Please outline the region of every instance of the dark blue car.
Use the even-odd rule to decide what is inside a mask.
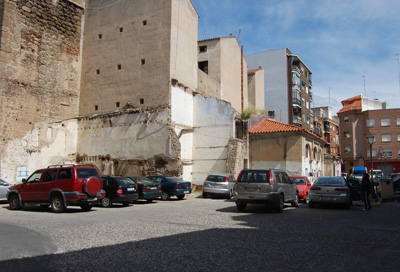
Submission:
[[[178,177],[162,175],[157,175],[147,177],[157,183],[161,184],[162,193],[161,198],[163,200],[169,200],[171,196],[175,196],[180,200],[184,198],[186,194],[190,194],[192,190],[191,187],[191,182],[184,181]]]

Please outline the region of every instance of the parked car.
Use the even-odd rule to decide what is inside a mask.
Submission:
[[[121,203],[125,206],[128,206],[132,201],[136,201],[138,198],[138,192],[136,183],[132,180],[126,177],[105,175],[102,176],[103,184],[103,188],[106,193],[105,197],[101,201],[101,206],[106,207],[111,207],[115,203]]]
[[[312,208],[318,203],[326,203],[341,204],[348,208],[352,205],[352,202],[350,194],[350,189],[347,185],[345,180],[341,177],[333,176],[325,176],[317,178],[314,183],[310,189],[310,196],[309,207]]]
[[[234,197],[237,208],[240,211],[245,211],[247,204],[263,204],[274,207],[276,212],[282,213],[284,208],[284,203],[288,202],[294,207],[298,207],[298,191],[297,187],[289,177],[285,171],[277,169],[259,170],[246,169],[241,171],[234,187]]]
[[[236,179],[230,174],[225,174],[210,174],[206,179],[203,184],[203,191],[202,195],[204,199],[208,196],[223,196],[227,198],[227,199],[231,199],[233,195],[233,187],[236,182]]]
[[[299,197],[299,201],[303,200],[306,203],[310,202],[309,201],[309,190],[310,192],[311,183],[306,176],[291,176],[290,177],[297,187],[299,192],[298,197]]]
[[[7,201],[7,194],[8,190],[12,185],[5,181],[6,180],[0,179],[0,202],[5,201]]]
[[[42,169],[37,170],[26,179],[22,179],[22,183],[10,187],[7,196],[11,210],[15,210],[19,209],[28,203],[37,203],[46,208],[50,206],[53,212],[60,213],[64,211],[68,205],[77,205],[86,211],[90,210],[92,206],[105,196],[105,192],[102,188],[102,181],[98,171],[95,167],[71,165],[57,165]]]
[[[400,173],[392,173],[389,178],[393,180],[394,179],[400,177]]]
[[[161,186],[162,185],[158,184],[147,178],[142,176],[128,176],[127,178],[131,179],[132,180],[136,183],[138,189],[139,199],[144,199],[148,202],[151,203],[155,198],[160,197],[162,193]]]
[[[176,196],[180,201],[184,198],[186,194],[190,194],[192,191],[191,186],[191,182],[184,181],[180,178],[172,176],[164,175],[157,175],[155,176],[149,176],[148,178],[157,183],[162,185],[161,186],[162,191],[161,198],[163,200],[169,200],[171,196]]]

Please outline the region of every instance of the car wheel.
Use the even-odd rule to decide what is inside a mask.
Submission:
[[[176,197],[180,200],[184,199],[185,195],[184,193],[183,195],[179,195]]]
[[[278,213],[282,213],[284,208],[284,196],[282,195],[280,195],[279,200],[279,204],[276,208],[275,211]]]
[[[310,208],[314,208],[315,207],[315,203],[310,201],[309,204],[309,206]]]
[[[202,195],[203,198],[207,198],[207,194],[203,192]]]
[[[237,206],[237,210],[241,212],[244,212],[246,209],[247,204],[243,203],[237,203],[236,206]]]
[[[146,199],[147,203],[152,203],[154,199],[147,199],[147,201]]]
[[[91,204],[88,203],[80,205],[81,209],[85,211],[90,211],[91,210],[93,206]]]
[[[57,213],[61,213],[63,212],[65,208],[63,199],[61,198],[63,197],[56,195],[58,196],[53,196],[51,199],[51,208],[53,212]]]
[[[125,207],[129,206],[130,202],[129,200],[128,202],[124,202],[122,203],[124,207],[125,205]]]
[[[298,207],[299,202],[298,198],[298,194],[296,194],[295,199],[295,200],[291,202],[291,206],[294,207]]]
[[[112,202],[108,197],[104,197],[101,201],[101,206],[104,207],[110,207],[112,206]]]
[[[9,205],[11,210],[17,210],[21,209],[21,207],[18,196],[14,193],[15,194],[10,195],[9,200]]]
[[[165,201],[170,199],[170,196],[167,194],[169,193],[163,192],[162,193],[161,198],[164,202]]]

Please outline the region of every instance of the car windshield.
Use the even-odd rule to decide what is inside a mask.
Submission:
[[[345,185],[345,182],[343,178],[339,177],[320,177],[313,183],[316,185]]]
[[[169,176],[166,177],[169,181],[174,182],[183,182],[183,180],[177,177]]]
[[[295,177],[290,178],[295,182],[296,185],[306,185],[305,179],[303,178]]]
[[[356,176],[361,175],[362,175],[367,172],[364,170],[354,170],[353,175],[358,175]]]
[[[140,184],[154,184],[154,182],[148,178],[146,177],[140,176],[136,176],[134,177],[128,177],[131,179]]]
[[[238,182],[257,183],[264,183],[268,182],[268,179],[267,179],[269,171],[259,170],[253,170],[251,171],[245,171],[241,174]]]
[[[96,178],[100,179],[100,177],[96,169],[94,168],[76,168],[77,174],[79,179],[80,178],[87,178],[93,176],[98,177]]]
[[[217,175],[209,175],[207,179],[207,181],[218,182],[224,182],[226,181],[226,177],[225,176]]]
[[[135,182],[132,180],[128,178],[124,178],[120,177],[122,178],[116,178],[117,181],[119,185],[135,185]]]

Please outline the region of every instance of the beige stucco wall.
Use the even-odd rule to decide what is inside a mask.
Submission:
[[[198,67],[197,62],[197,50],[198,28],[198,15],[190,0],[172,0],[171,38],[170,65],[170,77],[177,80],[182,84],[191,89],[195,90],[197,86]]]
[[[249,75],[248,76],[248,106],[249,108],[253,108],[261,110],[265,110],[264,99],[264,72],[265,71],[261,70],[260,71],[256,71],[256,72]]]
[[[171,1],[162,0],[146,1],[148,0],[120,1],[110,5],[114,1],[106,0],[90,1],[85,13],[85,32],[83,46],[83,58],[81,91],[79,111],[81,115],[108,112],[120,109],[129,102],[135,106],[153,106],[169,104],[169,88],[171,52]],[[144,103],[140,105],[140,99],[143,99]],[[122,69],[117,69],[120,64]],[[121,107],[116,107],[118,102]],[[98,110],[94,110],[97,104]]]

